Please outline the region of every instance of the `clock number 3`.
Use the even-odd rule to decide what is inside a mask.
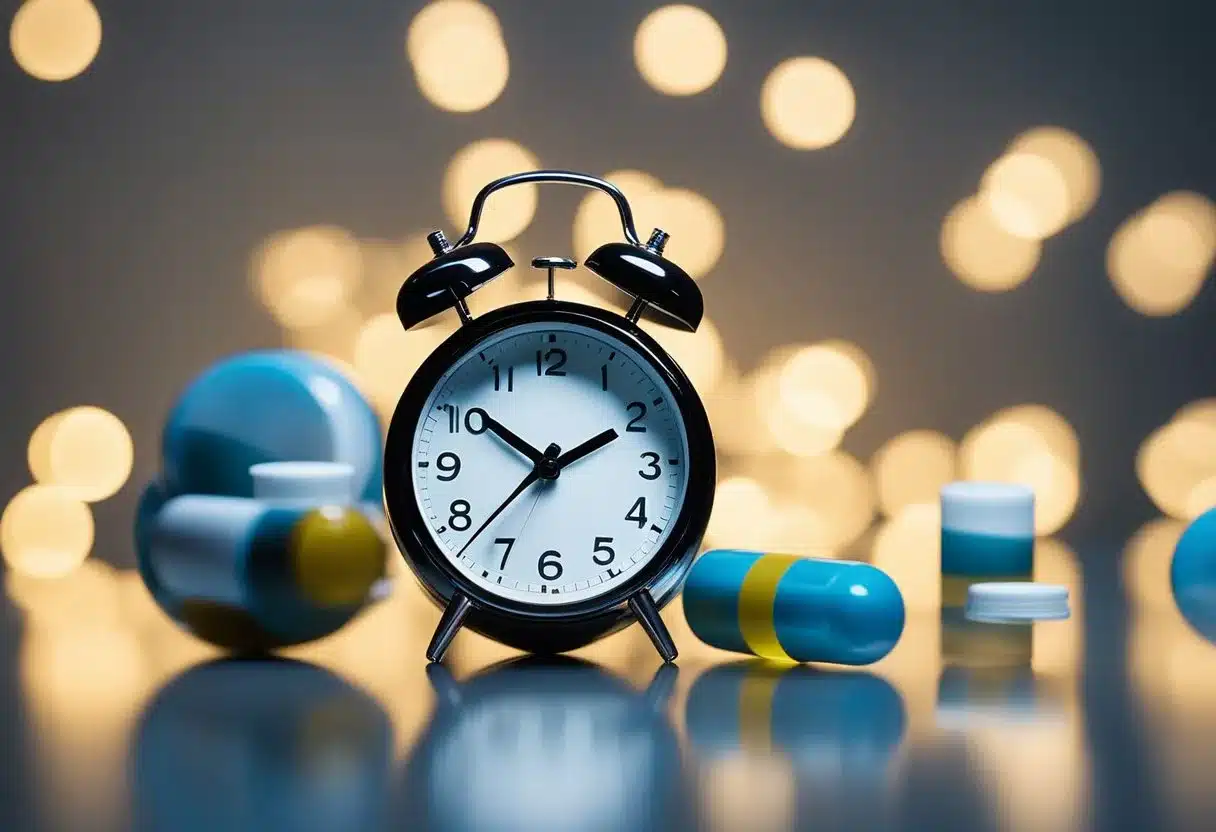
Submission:
[[[653,452],[645,452],[640,455],[641,459],[648,461],[646,466],[638,471],[639,475],[644,479],[652,481],[658,479],[662,472],[662,470],[659,464],[660,454]]]

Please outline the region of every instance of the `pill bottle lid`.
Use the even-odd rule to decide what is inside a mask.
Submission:
[[[354,466],[345,463],[310,461],[285,461],[254,464],[249,470],[253,481],[253,494],[255,499],[273,501],[287,501],[347,505],[354,502]]]
[[[1020,623],[1045,620],[1059,620],[1068,618],[1070,614],[1067,588],[1063,586],[1025,582],[995,582],[974,584],[969,587],[964,617],[972,621],[995,623]]]

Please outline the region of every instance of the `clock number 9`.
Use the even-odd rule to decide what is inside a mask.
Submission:
[[[454,531],[464,531],[469,529],[471,525],[470,511],[471,507],[469,501],[458,499],[451,502],[450,507],[450,515],[448,523]]]
[[[542,579],[551,581],[560,578],[563,573],[563,569],[559,561],[561,557],[559,552],[552,550],[548,550],[541,554],[538,563],[538,573]]]
[[[436,461],[436,466],[441,473],[436,476],[439,481],[448,482],[452,481],[459,475],[461,468],[461,462],[459,457],[455,453],[449,452],[445,452],[440,454]]]

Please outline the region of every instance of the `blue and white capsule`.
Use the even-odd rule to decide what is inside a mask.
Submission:
[[[735,550],[716,550],[704,553],[694,564],[683,589],[683,606],[687,621],[694,634],[707,644],[722,649],[787,662],[822,662],[863,666],[879,660],[893,649],[901,636],[905,619],[905,605],[896,583],[882,570],[864,563]]]

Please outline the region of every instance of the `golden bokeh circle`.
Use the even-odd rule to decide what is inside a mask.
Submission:
[[[1067,183],[1057,167],[1050,161],[1034,153],[1019,151],[1003,155],[989,167],[982,178],[980,193],[993,217],[1003,230],[1017,237],[1040,240],[1059,232],[1067,223],[1069,218],[1069,197]]]
[[[713,392],[723,375],[726,358],[726,352],[722,337],[711,319],[703,318],[696,332],[692,333],[661,325],[649,325],[644,327],[678,363],[701,396],[706,396]]]
[[[1188,192],[1173,192],[1162,197],[1121,224],[1112,237],[1106,253],[1107,272],[1117,293],[1129,307],[1147,316],[1160,317],[1176,314],[1186,308],[1200,292],[1216,255],[1216,205],[1201,195]]]
[[[508,51],[496,18],[492,11],[480,4],[442,0],[425,8],[411,25],[407,39],[407,50],[420,91],[436,107],[450,112],[467,113],[483,109],[495,101],[505,89],[510,74]]]
[[[1092,208],[1098,198],[1101,182],[1101,171],[1098,157],[1088,143],[1075,133],[1064,128],[1052,126],[1043,126],[1030,129],[1015,138],[1010,147],[1012,153],[1024,152],[1036,155],[1051,162],[1055,167],[1065,183],[1068,196],[1068,221],[1072,222],[1084,215]]]
[[[451,159],[445,173],[442,186],[444,211],[461,234],[467,226],[473,201],[478,192],[491,181],[507,175],[541,168],[540,162],[530,151],[513,141],[501,138],[491,138],[474,142],[461,149]],[[538,202],[538,191],[536,185],[521,185],[494,193],[486,202],[482,213],[477,237],[478,241],[504,242],[513,239],[526,229],[534,217]]]
[[[1136,470],[1138,478],[1147,495],[1164,514],[1181,519],[1192,519],[1210,487],[1207,482],[1216,475],[1216,424],[1197,418],[1183,418],[1174,420],[1152,432],[1140,446],[1136,459]]]
[[[323,325],[352,298],[362,276],[362,256],[360,244],[349,232],[336,226],[320,225],[277,233],[268,238],[254,256],[252,274],[256,289],[263,303],[281,325],[291,330]]]
[[[879,505],[889,518],[912,506],[939,504],[940,488],[958,478],[958,450],[953,440],[940,432],[928,430],[912,430],[899,435],[886,442],[876,453],[872,461],[872,468]]]
[[[940,611],[941,599],[940,560],[940,505],[934,504],[913,504],[879,526],[871,546],[870,561],[889,575],[899,588],[906,608],[912,613],[936,613]]]
[[[89,554],[94,541],[94,522],[89,506],[75,497],[70,490],[41,484],[26,487],[11,499],[0,517],[0,551],[11,569],[27,576],[42,578],[56,578],[66,575],[79,566]]]
[[[77,500],[92,502],[103,500],[115,494],[128,480],[133,466],[134,448],[131,436],[123,422],[110,412],[94,406],[79,406],[55,413],[43,421],[32,433],[27,450],[29,469],[37,482],[62,488]]]
[[[1122,581],[1126,597],[1130,604],[1143,610],[1159,610],[1173,607],[1175,603],[1170,578],[1170,569],[1175,548],[1186,527],[1184,522],[1171,518],[1156,518],[1139,529],[1125,545],[1122,555]]]
[[[700,278],[710,271],[718,262],[723,252],[725,241],[725,230],[723,218],[714,203],[699,193],[685,188],[669,188],[643,194],[639,201],[639,210],[642,216],[655,218],[653,225],[661,228],[671,236],[663,255],[680,265],[692,278]],[[639,227],[638,232],[643,238],[649,234],[649,227]]]
[[[780,142],[795,149],[808,150],[824,148],[839,141],[852,125],[856,110],[855,92],[845,73],[829,61],[816,57],[795,57],[778,64],[764,81],[761,93],[761,114],[767,129]]]
[[[365,322],[356,339],[353,363],[356,372],[365,385],[378,409],[383,413],[392,413],[405,387],[419,366],[452,332],[449,327],[437,326],[405,331],[395,314],[386,313],[372,318]]]
[[[701,8],[685,4],[663,6],[650,13],[639,25],[634,40],[635,63],[644,80],[657,91],[672,96],[688,96],[702,92],[714,84],[723,72],[727,58],[727,41],[722,28],[712,16]]]
[[[99,51],[102,38],[102,25],[99,13],[90,0],[26,0],[15,13],[10,29],[10,46],[15,62],[28,74],[40,80],[55,82],[67,80],[80,74],[92,63]]]
[[[705,537],[707,547],[725,548],[738,547],[748,548],[754,545],[751,539],[755,529],[769,523],[774,509],[771,497],[763,486],[755,480],[744,477],[729,477],[719,483],[716,490],[713,507]]]
[[[999,292],[1011,290],[1029,278],[1040,260],[1041,242],[1011,235],[998,223],[986,200],[973,196],[963,200],[952,209],[944,220],[940,240],[941,251],[946,265],[965,284],[980,291]]]
[[[845,350],[835,343],[820,343],[795,349],[780,366],[777,379],[778,407],[785,409],[790,416],[801,423],[839,430],[845,429],[859,420],[871,399],[870,378],[873,372],[857,356],[859,351]]]

